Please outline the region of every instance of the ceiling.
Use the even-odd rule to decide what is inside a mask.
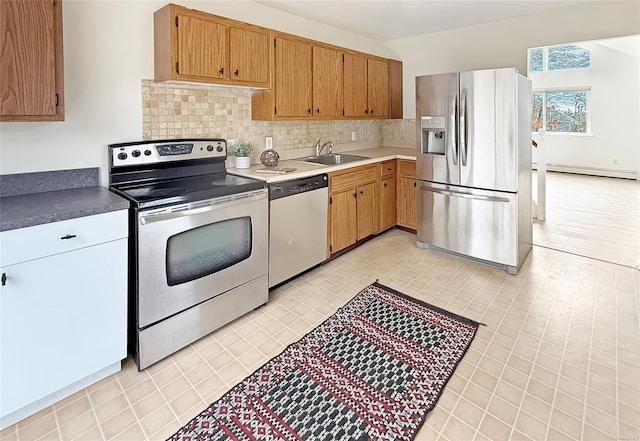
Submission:
[[[500,0],[496,1],[476,0],[311,0],[257,0],[257,2],[292,14],[381,41],[385,41],[425,34],[466,26],[530,14],[583,2],[586,0],[563,1],[539,0],[534,1],[524,0]]]

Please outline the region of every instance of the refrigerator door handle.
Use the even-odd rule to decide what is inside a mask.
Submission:
[[[457,139],[456,139],[458,131],[458,99],[457,94],[454,94],[451,99],[449,116],[450,120],[449,127],[455,129],[451,136],[451,128],[449,131],[450,135],[448,136],[449,142],[449,150],[453,156],[452,161],[453,165],[458,165],[458,150]]]
[[[509,199],[507,198],[495,196],[475,195],[467,193],[457,191],[453,190],[445,190],[437,189],[423,185],[419,186],[423,190],[435,193],[443,194],[452,197],[459,197],[463,198],[494,202],[509,202]]]
[[[468,129],[467,110],[467,96],[466,90],[463,89],[461,92],[460,102],[460,128],[459,132],[460,142],[460,155],[462,163],[462,167],[467,165],[468,143],[468,137],[467,133]]]

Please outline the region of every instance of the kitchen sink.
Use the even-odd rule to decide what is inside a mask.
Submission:
[[[356,155],[342,154],[331,154],[333,155],[318,156],[314,156],[304,159],[305,162],[310,162],[319,164],[330,165],[334,165],[346,163],[370,158]]]

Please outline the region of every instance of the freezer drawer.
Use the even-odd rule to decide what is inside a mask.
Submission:
[[[525,244],[520,244],[518,221],[518,197],[516,193],[511,193],[473,189],[418,181],[418,224],[417,232],[419,244],[426,247],[434,247],[508,267],[508,271],[514,273],[524,259],[520,250]],[[527,248],[524,258],[529,253]]]

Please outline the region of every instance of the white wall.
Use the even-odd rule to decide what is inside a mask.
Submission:
[[[63,0],[63,24],[66,116],[64,122],[26,123],[0,122],[0,174],[5,174],[89,167],[101,167],[101,183],[106,186],[107,145],[111,143],[142,140],[142,112],[141,79],[153,79],[153,12],[166,5],[169,1],[95,1]],[[178,3],[184,6],[236,19],[357,50],[382,56],[391,56],[390,50],[377,41],[304,19],[246,0],[229,1],[187,1]]]
[[[528,48],[622,36],[640,34],[640,1],[594,1],[534,14],[414,37],[395,40],[386,43],[398,59],[403,60],[403,109],[405,118],[415,119],[415,76],[437,73],[514,66],[525,75],[527,71],[527,52]],[[608,126],[619,130],[612,143],[603,144],[605,135],[599,123],[593,129],[598,136],[582,141],[589,144],[582,153],[578,147],[552,152],[554,146],[550,145],[548,151],[548,161],[569,161],[568,157],[573,155],[572,162],[585,167],[610,168],[634,170],[640,180],[640,158],[636,111],[636,121],[622,117],[614,123],[611,117]],[[613,94],[623,93],[624,86],[616,85]],[[603,103],[607,111],[611,112],[612,107]],[[631,94],[628,99],[633,100],[639,94]],[[604,150],[609,150],[610,156],[603,156]],[[639,79],[636,69],[636,88]],[[608,118],[600,113],[597,118]],[[628,129],[629,124],[636,129]],[[633,70],[628,74],[633,77]]]
[[[555,166],[585,168],[607,174],[610,170],[619,173],[640,170],[640,95],[640,52],[634,56],[612,49],[609,45],[605,46],[598,43],[588,42],[579,45],[591,51],[591,68],[558,71],[538,72],[530,74],[534,89],[540,89],[564,87],[590,87],[588,106],[590,107],[591,133],[584,135],[554,134],[549,132],[546,137],[546,162]],[[639,37],[627,37],[614,40],[631,40]],[[534,162],[537,160],[534,149]]]
[[[395,40],[386,43],[397,59],[403,61],[403,105],[405,118],[415,118],[415,76],[436,73],[502,67],[515,67],[525,75],[527,71],[527,48],[636,34],[640,34],[640,1],[594,1],[534,14],[414,37]]]

